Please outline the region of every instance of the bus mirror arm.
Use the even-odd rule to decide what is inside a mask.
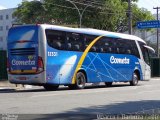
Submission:
[[[155,53],[155,51],[152,47],[145,45],[144,46],[144,47],[153,53]]]

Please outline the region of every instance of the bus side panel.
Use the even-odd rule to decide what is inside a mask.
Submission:
[[[140,64],[136,56],[130,55],[115,54],[97,53],[88,53],[84,61],[81,69],[85,70],[87,75],[87,82],[93,83],[96,82],[120,82],[131,81],[134,70],[139,70],[141,74],[141,69]],[[46,72],[47,78],[47,83],[54,84],[69,84],[73,83],[71,81],[77,65],[82,54],[83,53],[70,51],[71,52],[56,50],[48,46],[47,49],[48,53],[46,54],[48,55],[47,60],[47,67]]]
[[[132,76],[135,69],[137,69],[141,71],[140,65],[136,63],[139,63],[137,58],[131,55],[113,54],[105,54],[101,53],[99,54],[93,53],[89,53],[86,58],[83,65],[85,70],[87,74],[88,82],[119,82],[128,81],[132,80]]]
[[[68,51],[63,51],[54,49],[51,47],[47,46],[47,60],[46,71],[46,75],[47,83],[52,84],[71,84],[72,82],[72,78],[75,70],[78,63],[78,61],[82,53],[78,52]]]

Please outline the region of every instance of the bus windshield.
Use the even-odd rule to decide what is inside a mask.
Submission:
[[[17,26],[19,27],[14,27],[9,30],[8,41],[8,43],[20,42],[24,41],[28,42],[27,41],[29,42],[30,41],[37,41],[37,35],[38,35],[37,31],[37,27],[35,26],[26,26],[28,27],[24,26]]]

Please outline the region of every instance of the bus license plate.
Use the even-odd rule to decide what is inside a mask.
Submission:
[[[28,78],[24,77],[19,77],[19,80],[26,80]]]

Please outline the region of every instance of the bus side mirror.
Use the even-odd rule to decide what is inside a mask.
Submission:
[[[150,51],[150,52],[155,53],[155,51],[152,47],[145,45],[143,46]]]

